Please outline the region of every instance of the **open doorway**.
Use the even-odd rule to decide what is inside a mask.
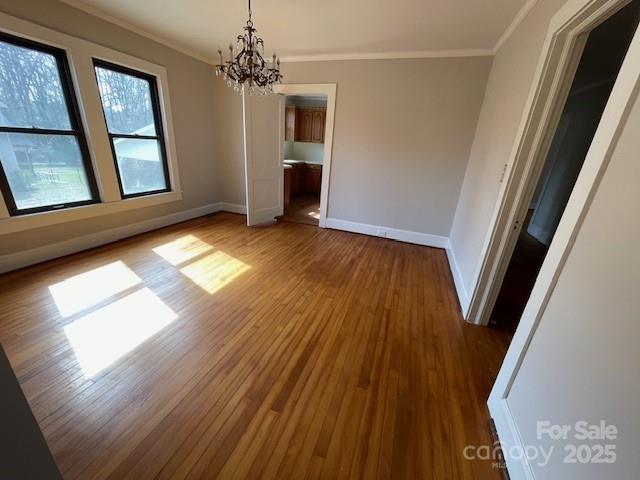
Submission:
[[[489,319],[491,325],[514,332],[517,326],[532,290],[539,272],[579,174],[632,39],[640,20],[640,0],[634,0],[590,32],[563,109],[526,215],[522,224],[517,241]]]
[[[283,146],[283,201],[284,211],[280,221],[298,223],[319,226],[320,210],[327,110],[327,95],[286,95],[285,100],[285,109],[284,122],[285,136]]]
[[[273,224],[276,218],[284,216],[284,147],[286,126],[285,122],[286,110],[285,100],[287,96],[321,97],[326,99],[326,111],[324,117],[324,128],[322,135],[322,168],[318,169],[320,180],[320,203],[315,215],[319,227],[326,227],[329,203],[333,137],[337,84],[278,84],[273,87],[275,95],[257,96],[243,95],[243,130],[245,181],[247,208],[247,226],[256,226]]]

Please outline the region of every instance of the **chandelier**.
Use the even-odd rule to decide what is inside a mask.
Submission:
[[[236,91],[241,91],[253,94],[265,95],[273,91],[273,85],[281,82],[283,77],[280,72],[280,61],[274,53],[270,63],[264,60],[264,41],[257,35],[257,31],[253,26],[251,4],[251,0],[248,0],[248,13],[249,17],[244,28],[244,32],[237,36],[236,43],[237,54],[235,53],[233,44],[229,44],[229,60],[224,61],[222,51],[218,50],[220,57],[220,64],[216,65],[216,75],[222,75],[227,84]]]

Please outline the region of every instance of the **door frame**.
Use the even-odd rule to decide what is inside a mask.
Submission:
[[[630,111],[640,91],[640,28],[635,34],[617,79],[588,153],[535,284],[488,400],[488,406],[499,436],[510,476],[514,480],[534,478],[532,470],[525,458],[508,456],[511,447],[525,447],[507,401],[510,391],[567,259],[625,125]],[[563,51],[568,41],[592,29],[629,2],[625,0],[569,0],[567,4],[553,17],[546,40],[544,62],[539,71],[539,79],[543,78],[546,71],[561,67],[559,61],[549,61],[559,50]],[[537,92],[536,96],[545,97],[543,93]]]
[[[327,83],[325,84],[281,84],[274,86],[274,92],[283,95],[326,95],[327,99],[327,110],[326,115],[322,173],[321,184],[319,227],[325,228],[326,224],[330,186],[330,182],[334,126],[337,84],[333,83]],[[282,136],[284,140],[284,133]]]
[[[554,16],[551,20],[541,55],[514,146],[509,161],[505,166],[504,179],[498,197],[475,276],[475,286],[464,316],[467,322],[479,325],[487,325],[518,238],[563,109],[589,32],[631,0],[569,0]]]

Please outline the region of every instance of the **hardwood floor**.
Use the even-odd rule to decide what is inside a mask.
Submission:
[[[320,215],[320,200],[319,196],[307,195],[299,195],[292,198],[289,205],[284,210],[284,215],[279,217],[279,221],[284,221],[288,222],[305,224],[318,226]]]
[[[264,228],[246,228],[243,216],[216,214],[0,277],[0,338],[64,478],[349,478],[501,479],[501,473],[488,462],[464,460],[462,453],[465,445],[491,444],[485,401],[508,344],[505,332],[465,324],[459,313],[444,251],[381,239],[287,223]]]

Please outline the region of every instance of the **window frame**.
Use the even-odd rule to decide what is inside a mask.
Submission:
[[[156,135],[116,134],[110,132],[101,95],[100,101],[106,129],[110,145],[121,197],[125,199],[170,192],[172,188],[165,142],[165,136],[160,105],[160,97],[157,82],[157,78],[153,75],[111,62],[96,58],[92,58],[97,88],[100,90],[96,71],[96,67],[105,69],[135,77],[144,80],[149,84],[151,104]],[[128,194],[124,193],[124,188],[114,144],[114,138],[124,138],[144,140],[156,140],[159,146],[165,184],[166,188]]]
[[[10,216],[14,217],[36,213],[64,210],[69,208],[95,204],[101,201],[93,163],[79,106],[76,92],[66,51],[56,47],[0,31],[0,41],[19,47],[37,51],[54,56],[71,128],[66,130],[31,127],[14,127],[0,126],[0,133],[18,133],[42,135],[51,135],[75,137],[78,143],[82,162],[87,180],[87,184],[91,198],[86,200],[27,208],[18,208],[6,174],[0,162],[0,190]]]
[[[0,11],[0,31],[23,39],[27,39],[66,51],[85,134],[91,155],[100,198],[98,203],[70,208],[13,216],[9,213],[4,197],[0,194],[0,239],[5,235],[77,221],[84,221],[105,215],[120,214],[154,206],[174,204],[183,200],[183,191],[181,186],[180,169],[173,118],[173,105],[167,67],[141,54],[136,56],[41,25]],[[171,191],[133,198],[122,199],[103,114],[93,65],[94,58],[126,66],[155,76],[160,97],[160,109],[163,121],[165,143],[171,183]]]

